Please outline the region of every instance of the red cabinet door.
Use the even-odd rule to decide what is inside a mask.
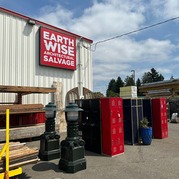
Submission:
[[[110,125],[114,125],[123,124],[123,111],[120,109],[111,109],[110,116],[111,120],[109,121]]]
[[[122,98],[101,98],[100,102],[101,104],[101,109],[102,135],[102,150],[103,154],[107,155],[112,156],[118,155],[124,152],[124,139],[123,120],[123,115]]]
[[[124,142],[123,138],[120,137],[122,136],[116,136],[116,138],[112,139],[111,154],[109,155],[113,156],[118,155],[124,153]]]
[[[166,99],[164,98],[154,98],[156,99],[152,99],[152,111],[153,127],[153,134],[154,138],[160,138],[158,139],[167,138],[168,136],[168,127],[167,116],[167,112],[166,107],[167,109],[166,103]]]

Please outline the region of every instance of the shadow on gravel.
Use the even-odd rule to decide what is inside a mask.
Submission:
[[[57,164],[55,164],[51,162],[41,162],[37,164],[32,167],[33,170],[36,171],[43,171],[54,170],[56,172],[60,172],[60,171]]]

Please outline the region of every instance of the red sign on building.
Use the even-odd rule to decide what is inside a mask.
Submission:
[[[75,38],[58,32],[42,27],[40,29],[40,64],[42,65],[49,66],[66,69],[75,70],[76,70],[76,40]]]

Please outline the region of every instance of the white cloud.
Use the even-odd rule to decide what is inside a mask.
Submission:
[[[41,20],[85,37],[90,38],[95,42],[120,35],[140,28],[144,26],[147,18],[151,17],[152,12],[154,12],[156,16],[167,17],[173,17],[179,15],[179,0],[152,0],[148,2],[141,0],[108,0],[98,1],[96,0],[91,7],[86,8],[80,17],[74,17],[73,11],[66,9],[60,5],[50,6],[46,6],[40,10],[40,14],[38,18]],[[119,75],[124,78],[131,73],[131,69],[136,69],[136,76],[140,78],[143,73],[150,70],[153,67],[158,70],[163,74],[169,75],[172,74],[172,68],[169,64],[168,60],[172,58],[172,53],[178,48],[169,40],[165,40],[149,37],[138,39],[135,37],[141,33],[136,33],[132,36],[127,36],[113,40],[104,43],[98,44],[96,50],[93,54],[93,60],[94,84],[97,85],[94,89],[105,88],[100,86],[102,81],[106,84],[112,78],[116,79]],[[178,62],[178,56],[174,59]],[[154,10],[150,12],[149,9]],[[170,32],[166,33],[170,35]]]
[[[179,16],[179,1],[177,0],[152,0],[151,3],[153,10],[154,14],[160,17],[163,17],[165,20],[165,18],[169,18]]]
[[[59,4],[55,4],[55,6],[46,6],[40,9],[39,17],[35,17],[38,19],[59,27],[61,28],[68,29],[68,30],[81,35],[97,40],[116,35],[129,31],[132,29],[137,29],[145,20],[143,14],[145,7],[139,2],[143,2],[140,0],[133,0],[133,3],[129,0],[124,1],[122,0],[105,0],[100,3],[96,2],[90,7],[84,10],[84,12],[82,16],[78,18],[74,18],[72,10],[65,9]]]
[[[35,17],[38,19],[42,21],[50,24],[61,28],[63,29],[67,29],[67,28],[71,23],[71,19],[73,18],[73,14],[72,11],[70,11],[66,9],[65,9],[60,5],[59,4],[55,6],[45,6],[42,8],[40,10],[38,17]]]
[[[174,61],[176,62],[179,62],[179,57],[178,55],[175,59],[174,57]]]
[[[124,33],[125,32],[129,31],[132,29],[137,29],[143,23],[145,19],[142,13],[144,8],[142,5],[137,7],[136,1],[131,2],[129,1],[125,1],[125,4],[123,1],[117,0],[119,1],[114,0],[110,1],[108,0],[104,3],[96,3],[91,7],[85,10],[83,16],[75,20],[70,30],[72,30],[79,34],[79,33],[94,39],[97,41],[105,38]]]
[[[127,38],[128,39],[122,39],[113,41],[112,42],[97,46],[97,48],[93,56],[95,57],[94,62],[93,71],[94,69],[94,81],[109,81],[113,78],[116,79],[119,75],[124,80],[127,75],[131,75],[130,71],[134,68],[136,71],[136,79],[141,78],[144,72],[148,71],[157,64],[162,64],[170,58],[171,53],[176,47],[169,41],[161,41],[153,39],[148,39],[144,41],[135,41],[131,39]],[[164,73],[168,74],[171,70],[167,70],[167,66],[162,70],[162,74]],[[138,64],[135,66],[131,65],[133,64]]]
[[[95,59],[96,57],[97,62],[107,62],[111,63],[111,62],[115,63],[132,62],[136,62],[140,60],[149,61],[153,60],[157,61],[166,60],[170,55],[172,51],[176,47],[168,40],[164,41],[160,41],[155,39],[149,39],[141,41],[137,41],[127,38],[126,39],[122,39],[114,40],[110,42],[102,44],[97,45],[96,52],[94,53]]]
[[[108,81],[113,78],[117,78],[118,76],[126,74],[126,71],[132,67],[128,64],[122,63],[124,64],[117,63],[119,64],[113,63],[113,62],[109,60],[107,64],[105,61],[103,63],[96,65],[94,65],[93,69],[94,73],[94,77],[96,81],[106,81],[106,80]]]
[[[172,71],[170,69],[166,68],[158,68],[156,69],[159,73],[164,74],[164,73],[167,74],[171,74]]]

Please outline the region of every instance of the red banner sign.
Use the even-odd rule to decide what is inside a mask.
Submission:
[[[74,37],[68,36],[52,30],[42,27],[40,29],[40,64],[42,65],[55,67],[73,70],[76,70],[76,40]]]

